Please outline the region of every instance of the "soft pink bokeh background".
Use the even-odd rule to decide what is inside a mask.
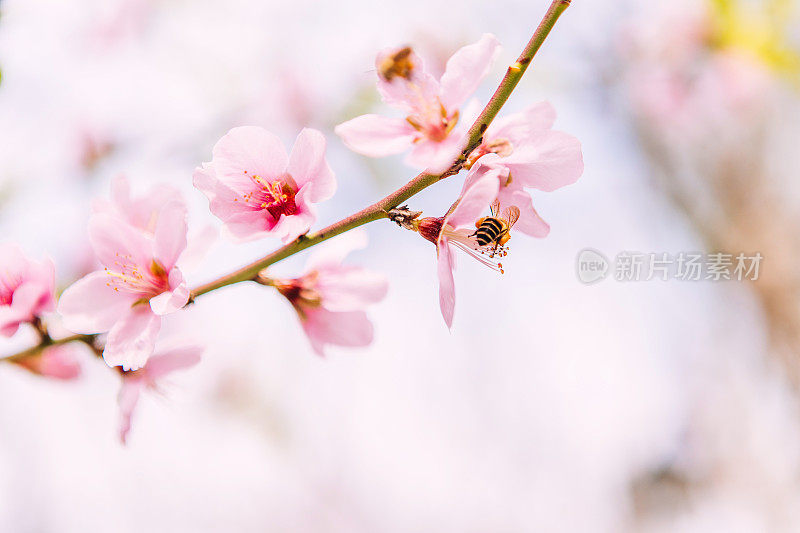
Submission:
[[[390,296],[372,310],[377,341],[366,350],[333,350],[324,361],[312,353],[289,304],[264,287],[236,286],[204,296],[192,309],[165,319],[165,331],[207,345],[204,361],[140,402],[127,448],[116,439],[118,377],[87,354],[80,382],[46,381],[9,366],[0,367],[0,532],[166,531],[406,532],[795,531],[800,527],[800,424],[795,393],[770,353],[763,317],[747,284],[698,282],[578,283],[574,263],[578,250],[670,252],[701,250],[704,242],[653,181],[625,112],[625,99],[602,78],[615,69],[607,43],[623,30],[624,6],[574,0],[507,106],[514,111],[546,98],[559,110],[556,127],[581,139],[587,168],[578,184],[533,199],[553,230],[546,240],[514,238],[502,278],[462,258],[457,276],[458,302],[452,334],[444,326],[438,309],[433,246],[387,222],[368,226],[372,245],[351,260],[390,276]],[[354,211],[402,184],[412,173],[398,157],[371,161],[349,152],[333,134],[333,125],[377,106],[372,58],[381,47],[411,42],[440,65],[452,51],[490,31],[505,48],[478,95],[485,101],[548,7],[545,0],[485,2],[404,1],[282,2],[243,0],[3,0],[0,4],[0,234],[36,256],[52,255],[64,285],[91,265],[85,232],[91,198],[107,193],[112,178],[124,171],[139,192],[162,181],[182,190],[190,204],[192,228],[213,221],[202,194],[191,188],[191,173],[229,128],[247,123],[266,127],[289,143],[306,124],[325,132],[340,190],[319,210],[322,225]],[[230,270],[278,245],[261,241],[245,245],[219,244],[191,281],[193,285]],[[413,208],[439,215],[453,200],[461,183],[447,180],[409,202]],[[797,138],[796,104],[771,124],[779,146]],[[282,274],[297,275],[306,257],[297,257],[275,267]],[[8,353],[27,345],[32,337],[24,332],[0,345]],[[664,471],[681,478],[659,492]]]

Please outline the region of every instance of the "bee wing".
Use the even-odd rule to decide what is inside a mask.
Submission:
[[[491,204],[490,208],[491,216],[496,218],[500,210],[500,203],[498,199],[495,199],[493,203]]]
[[[506,208],[503,212],[502,218],[505,219],[508,225],[509,229],[517,222],[520,216],[520,211],[518,207],[514,206],[511,206]]]

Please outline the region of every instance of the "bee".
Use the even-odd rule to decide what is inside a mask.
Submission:
[[[493,255],[509,241],[510,237],[509,231],[518,220],[520,215],[520,209],[515,206],[511,206],[504,209],[502,215],[498,216],[500,208],[499,200],[495,200],[490,207],[491,216],[478,219],[475,224],[477,229],[473,234],[476,238],[477,243],[482,247],[488,246],[494,243],[493,251]]]
[[[413,51],[411,47],[404,47],[384,59],[380,64],[378,68],[380,76],[385,80],[390,82],[397,76],[405,79],[409,79],[414,68],[414,64],[411,60],[411,55]]]

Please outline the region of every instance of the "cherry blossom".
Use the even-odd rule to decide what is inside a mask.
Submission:
[[[187,369],[199,363],[203,349],[196,346],[186,346],[172,349],[160,351],[153,355],[142,368],[134,371],[126,371],[122,373],[122,384],[118,396],[118,401],[120,412],[119,435],[123,444],[127,443],[127,438],[131,428],[132,416],[143,390],[158,390],[158,382],[165,376],[177,370]]]
[[[237,240],[248,240],[269,236],[277,236],[287,242],[308,231],[316,218],[314,204],[328,199],[334,194],[336,187],[335,177],[325,158],[326,141],[323,135],[316,130],[306,128],[300,132],[289,156],[276,136],[259,127],[239,127],[231,130],[214,146],[212,163],[205,163],[194,172],[194,185],[209,198],[211,212],[221,219],[230,235]]]
[[[117,217],[129,224],[151,235],[154,234],[159,213],[166,204],[170,202],[184,203],[179,191],[171,187],[163,185],[154,186],[148,193],[137,197],[132,196],[129,181],[125,176],[120,175],[112,181],[110,198],[99,197],[94,200],[92,206],[94,213],[103,213]]]
[[[366,233],[355,231],[339,237],[312,253],[306,265],[305,274],[294,279],[266,279],[266,283],[273,285],[294,307],[300,319],[301,324],[315,352],[323,357],[326,344],[354,347],[368,346],[373,340],[373,327],[364,310],[369,305],[381,301],[387,293],[388,284],[384,276],[359,267],[341,264],[346,255],[352,251],[367,246]]]
[[[443,171],[451,165],[465,144],[464,128],[457,128],[459,121],[459,108],[476,89],[489,70],[499,50],[499,43],[493,35],[485,33],[478,42],[461,48],[448,60],[444,74],[439,81],[425,70],[422,60],[408,47],[384,50],[377,56],[376,63],[378,77],[377,86],[384,102],[407,113],[405,118],[395,118],[372,114],[362,115],[337,126],[335,130],[351,150],[370,157],[381,157],[400,153],[413,148],[405,160],[410,166],[435,172]]]
[[[153,237],[159,214],[166,204],[175,203],[185,208],[184,200],[179,190],[163,185],[155,185],[144,195],[132,196],[129,180],[121,175],[112,182],[110,198],[99,197],[95,199],[92,205],[94,214],[106,214],[117,218]],[[186,250],[181,254],[180,260],[182,271],[191,270],[198,266],[209,250],[214,245],[218,238],[218,232],[212,225],[207,225],[188,234]]]
[[[535,237],[546,237],[550,228],[534,209],[530,195],[524,188],[532,188],[548,192],[573,183],[582,175],[584,167],[580,142],[571,135],[551,129],[556,117],[555,111],[549,103],[542,102],[533,105],[523,111],[494,121],[487,130],[480,145],[468,157],[465,166],[471,170],[466,180],[467,185],[477,178],[479,174],[475,165],[483,165],[495,167],[501,170],[497,175],[500,180],[498,198],[503,205],[516,205],[520,210],[520,217],[514,229]]]
[[[437,253],[437,270],[439,281],[439,296],[441,312],[448,327],[452,327],[455,304],[455,291],[454,272],[456,261],[454,252],[456,248],[466,253],[491,269],[502,272],[502,264],[498,261],[503,256],[478,244],[475,234],[475,223],[498,195],[500,169],[484,166],[475,172],[475,179],[465,186],[459,199],[444,217],[426,218],[419,221],[418,231],[421,235],[435,244]]]
[[[109,366],[121,366],[126,370],[140,368],[152,353],[161,324],[161,316],[178,310],[187,303],[190,293],[181,271],[176,264],[186,246],[186,209],[181,203],[169,202],[160,210],[152,237],[115,217],[103,213],[94,215],[89,224],[90,240],[97,256],[104,268],[89,274],[66,289],[59,301],[58,310],[67,329],[80,333],[94,333],[109,332],[103,355]]]
[[[15,334],[21,324],[31,322],[45,312],[52,311],[55,305],[54,296],[54,264],[49,260],[38,262],[28,259],[20,248],[13,244],[1,244],[0,249],[0,335],[9,337]]]

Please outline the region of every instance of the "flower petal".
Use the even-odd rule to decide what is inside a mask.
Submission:
[[[176,370],[188,368],[200,362],[203,347],[192,345],[190,346],[184,346],[161,352],[154,354],[148,361],[144,368],[148,380],[154,381]]]
[[[267,179],[273,179],[279,176],[286,170],[288,159],[284,146],[278,137],[263,128],[252,126],[232,128],[228,133],[219,140],[213,149],[213,164],[218,178],[230,186],[234,183],[240,183],[248,184],[250,180],[247,176],[257,175]]]
[[[335,193],[336,187],[335,175],[325,159],[326,139],[319,131],[305,127],[298,136],[290,154],[287,170],[300,189],[307,183],[311,183],[309,201],[316,203],[329,199]]]
[[[445,219],[445,223],[455,228],[468,225],[472,226],[484,211],[488,209],[498,194],[500,169],[481,165],[476,165],[471,169],[460,199],[454,209]]]
[[[157,315],[163,315],[174,312],[185,306],[189,299],[190,295],[190,291],[186,282],[181,272],[178,268],[174,268],[170,271],[169,278],[169,282],[171,290],[162,293],[150,299],[149,303],[152,311]]]
[[[185,204],[177,202],[169,202],[160,211],[154,234],[154,256],[164,269],[169,270],[174,266],[187,244],[187,213]]]
[[[448,328],[452,328],[454,315],[455,297],[455,289],[453,272],[455,259],[449,246],[446,239],[442,239],[437,246],[437,273],[439,281],[439,298],[441,313]]]
[[[520,216],[517,222],[513,227],[513,231],[519,231],[533,237],[540,238],[546,237],[549,233],[550,227],[539,215],[533,206],[531,196],[525,191],[521,189],[515,190],[507,188],[501,188],[498,197],[501,203],[504,207],[513,205],[519,208],[520,212]]]
[[[123,377],[122,384],[117,399],[120,411],[119,430],[120,438],[123,444],[127,444],[127,439],[131,426],[132,416],[137,404],[142,390],[145,386],[145,380],[137,375],[136,377]]]
[[[439,174],[450,168],[459,156],[468,139],[467,136],[456,132],[453,132],[442,141],[437,141],[424,140],[415,144],[412,150],[405,159],[406,164],[418,169],[424,169],[427,173],[434,174]]]
[[[140,266],[148,266],[152,260],[154,245],[153,240],[147,236],[139,229],[117,218],[107,214],[96,214],[90,219],[88,227],[90,240],[96,255],[102,264],[112,270],[118,267],[118,263],[121,259],[127,262],[131,261]]]
[[[414,140],[416,132],[408,122],[400,118],[393,118],[372,114],[367,114],[355,118],[336,126],[335,131],[350,150],[371,157],[382,157],[403,152],[411,146]]]
[[[305,319],[300,322],[315,352],[320,356],[324,356],[324,348],[326,344],[351,347],[362,347],[371,344],[374,335],[372,324],[364,311],[334,312],[321,307],[309,311]]]
[[[484,34],[478,42],[461,48],[448,60],[445,71],[441,79],[441,85],[440,94],[442,102],[449,111],[456,109],[475,91],[482,80],[488,73],[500,49],[499,43],[493,34]]]
[[[530,106],[521,112],[515,113],[495,120],[489,127],[486,135],[486,139],[504,138],[510,140],[513,144],[518,144],[530,138],[552,128],[556,118],[556,112],[553,106],[548,102],[540,102]]]
[[[122,366],[124,370],[135,370],[143,366],[153,352],[156,340],[161,324],[161,318],[153,313],[148,305],[137,305],[124,315],[111,329],[108,336],[103,354],[104,359],[109,366]]]
[[[535,137],[522,146],[515,147],[513,153],[501,162],[510,169],[512,178],[519,181],[524,187],[531,187],[548,192],[573,183],[582,175],[584,168],[580,142],[574,137],[565,133],[556,131],[547,131]]]
[[[79,280],[66,289],[61,296],[58,303],[58,312],[63,318],[64,327],[71,331],[79,333],[98,333],[108,331],[130,308],[137,297],[135,294],[123,291],[116,291],[109,283],[109,275],[103,271],[96,271]]]
[[[346,267],[339,266],[329,270],[320,270],[316,288],[322,299],[322,306],[331,311],[343,311],[360,310],[370,304],[377,303],[385,297],[388,290],[388,282],[385,276],[356,266]]]

